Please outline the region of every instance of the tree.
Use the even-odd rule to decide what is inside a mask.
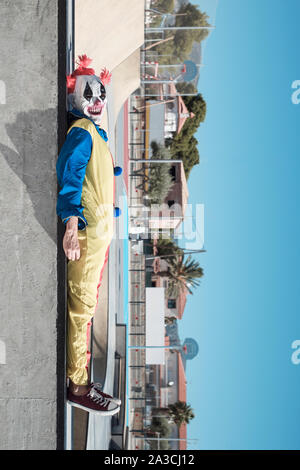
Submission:
[[[150,449],[153,450],[170,450],[171,448],[171,447],[168,440],[161,439],[159,435],[159,440],[155,441],[149,441],[150,443]]]
[[[153,8],[163,14],[166,13],[172,13],[174,9],[174,4],[175,0],[157,0],[153,6]],[[160,25],[162,20],[162,16],[158,14],[152,13],[151,18],[151,27],[156,27]]]
[[[195,94],[197,93],[197,89],[195,85],[191,82],[177,82],[176,84],[176,88],[179,93],[183,95],[184,94]]]
[[[183,96],[183,100],[185,103],[189,111],[195,114],[197,123],[196,125],[194,120],[193,122],[194,124],[194,128],[199,126],[199,124],[205,120],[206,114],[206,103],[202,95],[200,93],[195,96]]]
[[[183,424],[188,424],[191,420],[195,418],[195,416],[193,410],[190,405],[189,406],[186,402],[180,401],[175,402],[177,403],[171,404],[169,406],[169,414],[173,422],[179,427]]]
[[[164,416],[153,416],[152,419],[151,425],[150,427],[151,433],[158,432],[164,437],[168,437],[170,435],[171,431],[170,425],[168,419]]]
[[[157,441],[149,440],[150,445],[151,449],[156,449],[160,448],[165,450],[170,448],[169,444],[167,440],[161,438],[168,438],[171,433],[171,428],[167,418],[164,416],[157,416],[159,417],[153,416],[150,428],[149,436],[153,437],[156,435],[159,439],[159,446]]]
[[[151,163],[149,171],[149,188],[148,195],[150,200],[152,204],[162,204],[170,191],[173,185],[172,178],[170,172],[171,164],[165,163],[160,164],[158,163]],[[155,159],[170,159],[171,157],[170,152],[163,146],[153,141],[151,144],[152,150],[152,157]]]
[[[183,137],[180,140],[176,135],[174,141],[170,149],[174,159],[181,159],[184,167],[186,179],[188,179],[192,169],[195,165],[199,164],[200,160],[199,152],[197,147],[198,143],[197,139],[193,136],[189,137]]]
[[[159,55],[171,55],[171,57],[160,57],[160,64],[177,63],[182,62],[188,58],[192,50],[193,44],[195,42],[200,42],[206,38],[209,32],[206,28],[201,30],[177,30],[174,35],[174,31],[168,31],[165,36],[166,38],[173,34],[174,36],[174,40],[156,46],[156,49]],[[184,16],[176,16],[175,27],[185,26],[210,26],[208,20],[208,16],[205,12],[201,12],[197,6],[190,3],[181,6],[177,13]]]
[[[177,401],[176,403],[172,404],[165,408],[155,408],[151,411],[154,413],[160,413],[160,416],[153,416],[153,419],[162,419],[165,417],[166,422],[171,421],[179,427],[183,424],[188,424],[191,420],[195,418],[195,415],[190,405],[185,402],[181,401]]]
[[[165,271],[161,271],[156,273],[162,277],[167,277],[169,282],[168,283],[168,294],[173,297],[177,297],[184,289],[187,289],[190,294],[194,292],[190,289],[196,287],[200,285],[199,279],[204,275],[204,272],[197,261],[191,259],[193,258],[189,255],[185,261],[183,256],[177,256],[168,259],[168,269]]]
[[[158,238],[157,241],[156,245],[157,251],[157,256],[161,256],[165,258],[164,259],[168,260],[169,259],[167,255],[170,255],[170,257],[174,257],[174,254],[180,255],[182,256],[184,254],[183,249],[180,248],[172,239],[168,238]]]
[[[192,4],[188,2],[184,6],[183,4],[177,12],[180,15],[176,17],[176,26],[180,27],[181,26],[205,26],[209,27],[211,26],[208,20],[209,16],[204,12],[201,11],[197,5]],[[209,33],[209,30],[203,29],[201,30],[197,30],[193,33],[193,37],[195,41],[199,42],[206,38]]]
[[[174,0],[157,0],[154,5],[154,9],[159,11],[162,13],[169,13],[173,12],[174,8]]]
[[[175,135],[172,141],[168,140],[169,148],[171,155],[173,159],[182,159],[186,176],[187,179],[193,166],[199,163],[200,158],[197,146],[198,142],[194,135],[197,131],[201,123],[205,121],[207,107],[204,98],[200,93],[195,96],[184,96],[182,97],[189,112],[194,114],[194,118],[189,118],[185,121],[184,125],[179,134]]]
[[[165,317],[165,325],[172,325],[177,321],[177,317],[173,316],[169,317]]]

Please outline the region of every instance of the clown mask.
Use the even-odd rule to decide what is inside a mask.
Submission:
[[[97,76],[93,75],[82,75],[77,77],[76,82],[75,89],[73,94],[72,101],[73,107],[97,123],[100,123],[101,118],[105,109],[107,102],[106,94],[106,90],[103,84]]]
[[[74,108],[82,114],[93,120],[97,124],[99,124],[104,112],[107,102],[105,85],[109,83],[111,75],[105,68],[101,73],[99,78],[96,76],[94,70],[88,67],[91,61],[91,60],[84,55],[79,57],[79,67],[74,71],[72,75],[67,77],[67,83],[69,95],[69,102],[72,108]]]

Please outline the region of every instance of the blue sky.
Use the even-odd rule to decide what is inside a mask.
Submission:
[[[200,440],[189,445],[189,449],[300,449],[299,429],[300,417],[300,367],[291,363],[291,343],[300,337],[300,300],[299,277],[300,253],[299,197],[300,165],[299,139],[300,105],[291,104],[292,82],[300,78],[300,63],[298,59],[300,2],[295,0],[219,0],[215,21],[216,27],[206,42],[199,89],[207,103],[207,115],[197,134],[201,163],[192,170],[189,180],[190,204],[203,203],[205,207],[205,247],[208,252],[197,256],[206,273],[200,287],[189,298],[179,330],[181,339],[192,335],[198,342],[200,349],[198,356],[187,364],[188,400],[197,416],[188,427],[188,437]],[[215,14],[216,0],[199,0],[198,4],[211,15]]]

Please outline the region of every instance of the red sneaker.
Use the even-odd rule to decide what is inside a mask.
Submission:
[[[87,411],[107,416],[113,415],[120,411],[120,407],[116,403],[112,402],[109,398],[104,396],[102,392],[98,390],[91,384],[89,391],[84,395],[80,396],[74,395],[68,388],[67,397],[67,402],[71,405]]]
[[[92,383],[92,385],[97,391],[101,392],[101,393],[104,397],[109,399],[110,401],[115,403],[116,405],[120,406],[122,402],[121,401],[119,398],[113,397],[107,394],[102,391],[102,384],[100,383]]]

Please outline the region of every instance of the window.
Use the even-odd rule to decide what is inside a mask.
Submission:
[[[168,308],[171,309],[175,309],[176,307],[176,299],[168,299]]]
[[[170,174],[172,178],[172,181],[175,182],[176,180],[176,168],[173,164],[169,171]]]
[[[167,204],[168,202],[168,207],[171,208],[175,203],[175,201],[173,200],[168,200]]]

